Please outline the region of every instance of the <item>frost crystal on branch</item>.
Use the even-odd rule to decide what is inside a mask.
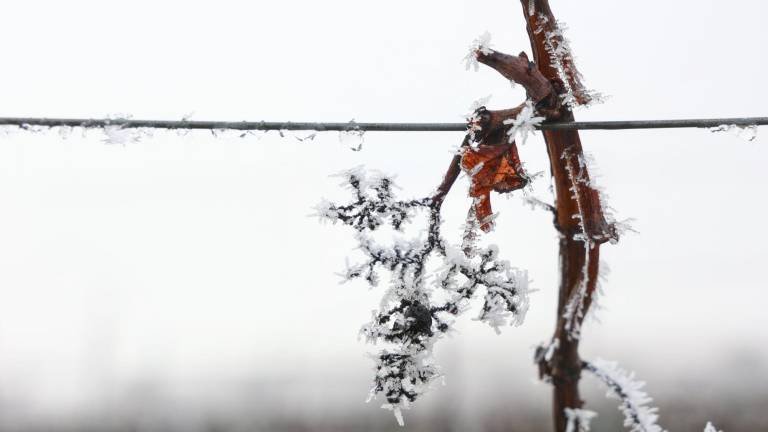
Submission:
[[[604,102],[605,97],[598,93],[587,90],[582,83],[583,77],[576,68],[570,45],[570,41],[566,38],[564,33],[567,27],[559,21],[550,23],[549,18],[541,12],[536,18],[538,24],[533,32],[536,34],[544,33],[544,45],[551,62],[564,86],[563,103],[572,109],[578,106]]]
[[[376,360],[376,374],[370,398],[381,396],[387,400],[383,407],[392,410],[398,419],[402,420],[401,410],[408,408],[440,374],[438,368],[431,363],[432,347],[437,340],[452,329],[453,319],[467,309],[467,305],[479,288],[484,288],[485,293],[483,305],[477,319],[486,322],[498,332],[501,325],[521,325],[528,308],[528,274],[498,258],[498,250],[495,246],[480,248],[465,239],[464,248],[472,251],[466,254],[460,246],[451,246],[442,238],[440,209],[444,195],[437,193],[427,198],[405,201],[396,200],[392,190],[394,182],[384,175],[368,176],[360,167],[340,174],[355,198],[351,204],[339,205],[325,201],[316,206],[317,215],[322,219],[345,224],[356,230],[356,239],[366,260],[349,266],[344,273],[345,279],[363,278],[373,287],[380,281],[377,271],[382,269],[391,272],[390,285],[385,292],[378,311],[374,311],[372,320],[361,328],[361,334],[370,343],[386,342],[394,348],[381,351]],[[409,240],[397,240],[391,245],[379,245],[370,234],[386,223],[399,232],[419,210],[427,212],[428,225],[425,237]],[[433,286],[427,286],[427,267],[430,257],[442,261]],[[442,290],[440,300],[433,297],[433,287]]]
[[[597,413],[593,411],[576,408],[564,408],[565,414],[567,419],[566,432],[590,432],[590,423],[593,418],[597,416]]]
[[[492,53],[491,44],[491,34],[487,31],[475,39],[473,41],[469,48],[469,51],[463,60],[465,61],[466,70],[470,70],[470,68],[474,68],[475,72],[479,70],[479,63],[477,60],[477,53],[479,52],[483,54],[488,55]]]
[[[470,138],[470,144],[473,145],[476,140],[476,133],[482,131],[482,122],[483,120],[479,113],[491,99],[492,95],[487,96],[476,100],[470,105],[470,112],[465,115],[467,123],[467,133]]]
[[[522,110],[515,118],[504,120],[503,124],[512,126],[506,133],[509,137],[508,142],[511,143],[515,141],[518,136],[522,145],[525,144],[528,134],[535,132],[537,126],[539,126],[545,118],[541,117],[535,116],[535,109],[531,100],[527,100]]]
[[[657,408],[648,406],[652,400],[643,389],[645,382],[635,381],[634,373],[629,373],[621,368],[614,362],[598,359],[593,362],[584,362],[584,368],[591,372],[609,388],[608,396],[618,398],[621,402],[619,407],[625,417],[624,426],[630,428],[630,432],[665,432],[662,428],[656,424],[658,417]]]
[[[575,339],[580,339],[581,324],[587,299],[589,294],[590,276],[589,270],[590,266],[590,250],[593,246],[593,240],[589,235],[585,226],[586,214],[584,210],[583,199],[579,192],[579,183],[589,184],[584,176],[585,166],[579,157],[579,168],[564,154],[563,156],[566,160],[566,170],[571,185],[570,189],[577,208],[578,213],[572,216],[578,223],[580,231],[574,235],[574,239],[582,241],[584,245],[584,261],[578,285],[571,295],[564,309],[565,326],[568,331],[568,338]]]

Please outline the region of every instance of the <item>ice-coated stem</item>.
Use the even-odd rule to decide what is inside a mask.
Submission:
[[[555,191],[555,227],[561,235],[559,248],[560,262],[560,280],[555,331],[552,339],[556,347],[550,356],[537,356],[541,375],[550,380],[553,386],[553,409],[554,431],[565,432],[568,424],[566,409],[581,409],[583,405],[579,390],[582,365],[579,353],[579,329],[591,302],[598,281],[600,244],[617,238],[615,231],[606,221],[598,192],[590,186],[589,174],[583,160],[583,152],[578,131],[550,131],[543,131],[547,147]],[[572,64],[568,65],[570,83],[563,82],[556,60],[547,49],[547,30],[557,22],[550,8],[548,0],[521,0],[537,71],[551,83],[557,97],[542,100],[550,105],[538,110],[550,120],[574,121],[573,113],[563,101],[563,96],[569,88],[580,87],[578,74]]]

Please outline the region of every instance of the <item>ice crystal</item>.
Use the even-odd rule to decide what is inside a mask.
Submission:
[[[527,194],[523,196],[523,202],[531,207],[532,210],[539,209],[548,210],[546,211],[554,212],[555,208],[552,204],[548,203],[541,199],[537,197]]]
[[[108,125],[103,128],[103,132],[105,137],[102,141],[107,144],[112,145],[120,145],[124,146],[127,144],[138,142],[140,138],[135,129],[129,128],[125,128],[120,125]]]
[[[430,387],[440,375],[439,368],[433,364],[427,352],[415,352],[411,354],[403,354],[381,351],[376,358],[374,384],[369,394],[367,403],[381,395],[386,401],[381,408],[392,410],[399,425],[404,427],[404,419],[402,415],[402,410],[409,409],[414,401]]]
[[[475,39],[469,47],[469,51],[464,58],[466,70],[470,70],[473,67],[475,71],[479,71],[479,64],[477,59],[478,53],[489,55],[494,51],[491,48],[491,34],[487,31]]]
[[[511,125],[511,128],[506,132],[509,137],[508,142],[510,143],[514,142],[516,138],[520,140],[521,144],[525,144],[528,134],[535,132],[537,126],[538,126],[546,119],[543,117],[535,116],[535,109],[532,100],[527,100],[521,112],[514,119],[509,119],[502,121],[506,125]]]
[[[492,94],[476,100],[470,105],[470,111],[465,116],[467,123],[467,133],[470,138],[470,144],[474,146],[476,134],[482,130],[482,119],[479,114],[479,110],[485,107],[492,97]]]
[[[721,125],[717,127],[711,128],[710,127],[710,131],[714,133],[719,132],[727,132],[732,134],[740,138],[744,139],[748,141],[754,141],[757,137],[758,129],[756,125],[741,125],[731,124],[729,125]]]
[[[593,418],[597,416],[596,412],[588,410],[576,408],[569,408],[565,407],[564,411],[567,421],[566,430],[565,432],[590,432],[590,423]]]
[[[57,131],[59,136],[62,140],[66,140],[71,136],[73,127],[67,126],[58,126]]]
[[[588,90],[582,85],[583,77],[576,67],[569,40],[564,34],[568,27],[560,21],[552,22],[541,12],[537,17],[537,25],[533,32],[536,34],[544,33],[544,45],[551,62],[564,86],[564,90],[561,96],[563,104],[573,109],[578,106],[604,102],[606,97],[599,93]]]

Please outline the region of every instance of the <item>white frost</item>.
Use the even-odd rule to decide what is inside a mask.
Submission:
[[[537,126],[541,124],[544,119],[544,117],[535,116],[535,109],[531,100],[527,100],[521,112],[513,119],[504,120],[504,124],[513,126],[507,133],[509,137],[508,143],[512,143],[518,136],[522,144],[525,144],[528,134],[535,132]]]
[[[756,125],[750,125],[744,126],[733,124],[728,125],[721,125],[714,128],[710,128],[710,131],[714,133],[717,132],[727,132],[732,134],[738,137],[748,141],[754,141],[756,138],[758,133],[758,129]]]
[[[103,127],[103,131],[105,136],[104,143],[112,145],[120,145],[124,146],[127,144],[139,142],[139,137],[134,129],[124,128],[121,126],[111,125]]]
[[[467,133],[470,137],[471,144],[474,144],[475,138],[476,133],[482,130],[481,122],[481,118],[477,115],[476,111],[480,108],[485,106],[489,101],[492,97],[492,94],[487,96],[476,100],[470,105],[470,110],[465,116],[468,126]]]
[[[348,147],[353,151],[359,151],[363,148],[365,131],[360,129],[360,128],[353,118],[349,123],[347,129],[339,132],[339,141],[344,145]]]
[[[566,25],[559,21],[553,22],[550,31],[546,27],[550,22],[547,16],[541,13],[537,17],[537,26],[534,34],[544,33],[544,41],[545,49],[549,55],[551,63],[556,70],[565,87],[565,91],[562,97],[563,103],[572,109],[580,105],[577,97],[582,97],[587,101],[586,105],[605,102],[606,97],[600,93],[589,91],[582,86],[583,77],[575,68],[575,63],[569,40],[565,35]]]
[[[463,60],[465,61],[466,70],[470,70],[470,68],[474,68],[475,72],[479,70],[479,64],[477,60],[478,52],[487,55],[491,54],[493,51],[491,48],[491,34],[487,31],[475,39],[473,41],[469,48],[469,51]]]
[[[607,396],[617,398],[621,401],[620,408],[625,417],[624,426],[630,428],[630,432],[665,432],[662,428],[656,424],[658,419],[657,408],[649,406],[652,399],[643,389],[645,382],[635,380],[634,373],[630,373],[622,369],[614,362],[597,359],[588,366],[588,370],[595,374],[609,389]]]
[[[574,408],[565,408],[564,411],[567,419],[566,432],[586,432],[590,431],[590,423],[593,418],[597,416],[596,412],[589,410]]]

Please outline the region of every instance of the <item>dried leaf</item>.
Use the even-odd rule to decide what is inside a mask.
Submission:
[[[490,231],[492,227],[491,219],[493,214],[489,195],[492,190],[501,193],[507,193],[524,187],[529,182],[522,167],[515,142],[507,144],[495,145],[480,145],[475,148],[468,147],[462,155],[461,166],[470,175],[470,186],[469,195],[475,199],[474,204],[475,214],[482,230],[486,232]]]

